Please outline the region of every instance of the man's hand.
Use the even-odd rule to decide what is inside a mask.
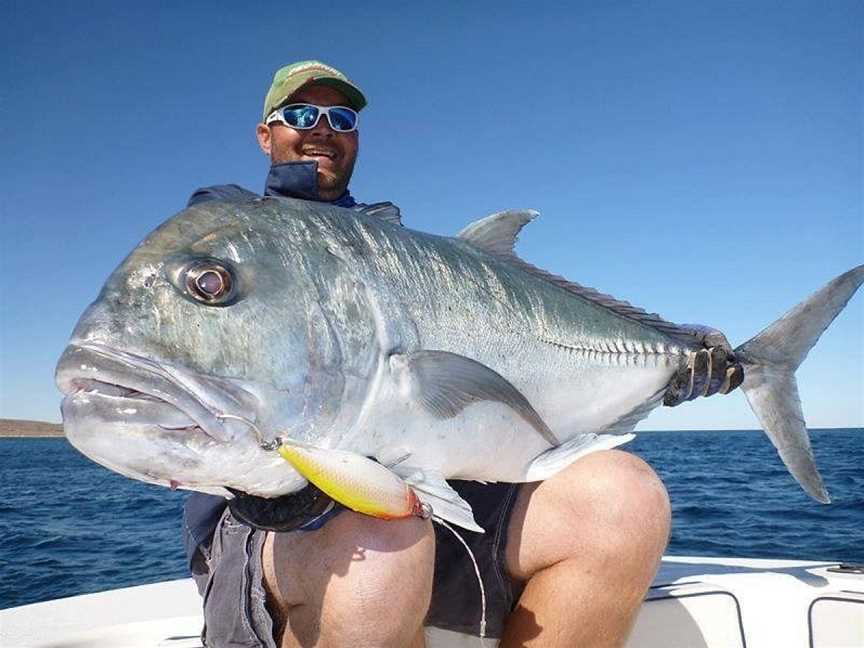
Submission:
[[[701,325],[686,325],[704,347],[690,355],[688,362],[671,380],[663,399],[664,405],[672,407],[701,396],[710,396],[717,393],[726,394],[734,390],[743,382],[744,374],[743,367],[737,360],[729,342],[721,332]]]

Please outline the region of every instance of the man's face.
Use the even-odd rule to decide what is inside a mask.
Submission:
[[[273,163],[300,161],[316,161],[318,165],[319,196],[323,200],[335,200],[346,190],[352,174],[358,150],[358,132],[341,133],[331,130],[327,117],[322,115],[314,129],[298,130],[280,123],[259,124],[256,133],[260,145],[265,154],[269,155]],[[313,86],[302,88],[291,97],[290,103],[308,103],[323,106],[350,105],[345,96],[337,90],[326,86]]]

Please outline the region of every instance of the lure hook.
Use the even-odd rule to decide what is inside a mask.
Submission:
[[[262,432],[252,421],[241,416],[226,414],[217,414],[215,418],[224,420],[228,419],[240,421],[248,426],[254,431],[259,447],[266,451],[276,451],[283,443],[282,439],[277,436],[271,441],[266,440]]]

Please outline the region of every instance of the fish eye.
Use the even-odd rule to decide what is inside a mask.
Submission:
[[[185,269],[185,286],[188,294],[197,301],[210,305],[228,305],[235,295],[235,281],[232,271],[224,264],[212,259],[204,259],[193,262]]]

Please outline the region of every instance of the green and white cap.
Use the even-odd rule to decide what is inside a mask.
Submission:
[[[284,66],[276,72],[271,86],[265,98],[263,115],[262,119],[266,120],[273,110],[283,104],[296,92],[302,87],[310,84],[328,86],[336,89],[343,93],[347,99],[350,107],[357,111],[366,106],[366,100],[361,90],[342,73],[338,70],[319,61],[309,60],[294,63]]]

